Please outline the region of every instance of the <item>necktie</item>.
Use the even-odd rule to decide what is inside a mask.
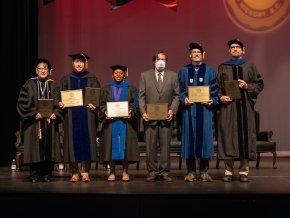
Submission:
[[[163,82],[161,77],[162,75],[159,71],[158,76],[158,80],[157,80],[159,92],[162,88]]]

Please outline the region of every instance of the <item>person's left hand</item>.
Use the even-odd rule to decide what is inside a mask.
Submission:
[[[174,115],[172,110],[169,110],[168,113],[167,118],[168,116],[167,120],[170,121],[172,120],[173,116]]]
[[[213,104],[213,100],[212,99],[207,101],[202,102],[200,103],[207,106],[211,106]]]
[[[243,89],[247,89],[248,87],[248,85],[244,80],[238,79],[239,87]]]
[[[89,104],[88,103],[87,108],[91,110],[95,110],[96,108],[93,104]]]

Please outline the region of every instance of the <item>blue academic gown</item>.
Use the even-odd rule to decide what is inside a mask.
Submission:
[[[197,71],[195,70],[194,65],[190,64],[181,68],[179,72],[180,94],[180,99],[182,106],[182,137],[181,141],[182,145],[181,156],[184,158],[195,157],[208,158],[212,157],[214,152],[213,145],[212,118],[212,110],[218,103],[218,88],[216,82],[216,74],[213,68],[205,64],[201,64]],[[208,84],[210,87],[210,96],[213,101],[213,106],[205,106],[198,103],[191,105],[186,106],[184,103],[185,98],[188,97],[188,86],[207,86]]]

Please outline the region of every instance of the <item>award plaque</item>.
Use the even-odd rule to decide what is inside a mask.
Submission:
[[[156,103],[154,104],[148,104],[146,105],[147,111],[147,113],[149,120],[164,120],[168,119],[168,103]]]
[[[41,114],[43,118],[49,118],[53,112],[53,101],[55,100],[51,99],[38,99],[37,102],[37,112]]]
[[[129,115],[128,101],[121,101],[117,102],[107,102],[107,116],[111,118],[118,117],[128,117]]]
[[[79,106],[83,106],[83,94],[82,89],[79,89],[75,90],[71,90],[61,91],[61,100],[65,107],[72,107]]]
[[[85,90],[84,104],[85,106],[89,104],[93,104],[95,107],[99,107],[100,95],[100,88],[88,87],[86,87]]]
[[[230,81],[224,81],[225,93],[225,95],[229,96],[232,99],[239,99],[241,98],[241,94],[238,82],[238,80],[232,80]]]
[[[203,102],[211,100],[210,99],[210,90],[209,86],[189,86],[188,89],[188,98],[190,102],[195,103]]]

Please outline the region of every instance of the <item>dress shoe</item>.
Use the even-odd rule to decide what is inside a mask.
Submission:
[[[187,182],[192,182],[196,181],[196,177],[194,173],[190,172],[192,173],[189,173],[185,176],[184,181]]]
[[[79,175],[77,174],[73,174],[70,180],[70,182],[74,183],[79,181]]]
[[[169,175],[164,175],[163,177],[163,181],[170,182],[174,181],[173,180],[172,177],[168,176]]]
[[[146,182],[155,182],[156,180],[156,176],[154,175],[150,175],[146,178]]]
[[[88,173],[81,173],[82,178],[82,182],[86,182],[86,183],[90,182],[90,179]]]
[[[233,176],[231,175],[227,175],[223,177],[222,180],[224,182],[232,182],[233,178]]]
[[[241,183],[242,182],[249,182],[249,180],[247,176],[248,175],[241,174],[239,179]]]
[[[130,178],[128,174],[129,173],[123,172],[122,177],[122,181],[125,182],[129,182],[130,180]]]
[[[33,176],[31,180],[32,183],[38,183],[40,181],[40,177],[38,176]]]
[[[47,183],[51,182],[51,177],[48,175],[44,176],[43,176],[42,180],[43,182],[47,182]]]
[[[212,182],[213,180],[209,175],[208,173],[201,173],[200,181],[201,180],[203,182]]]
[[[115,180],[115,174],[111,173],[108,178],[107,181],[110,182],[114,182]]]

